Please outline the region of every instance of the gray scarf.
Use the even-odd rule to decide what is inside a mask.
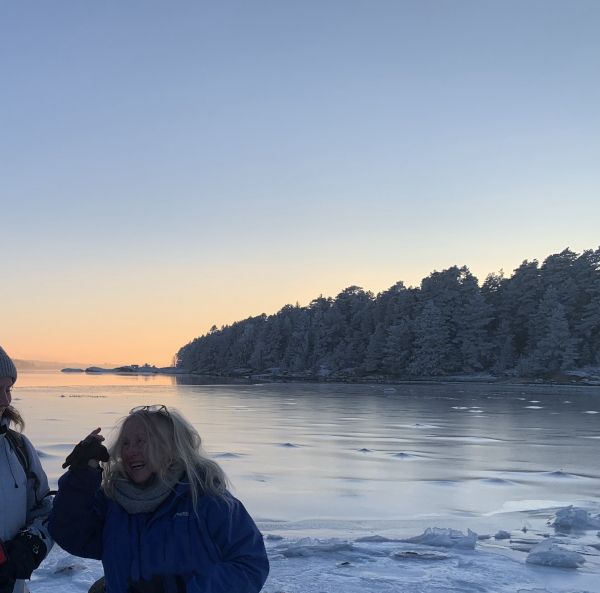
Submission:
[[[168,497],[171,493],[175,491],[175,487],[184,475],[184,470],[176,470],[164,481],[158,478],[156,474],[152,475],[148,482],[142,485],[135,484],[119,472],[115,477],[113,488],[113,494],[116,501],[130,514],[146,513],[155,511]]]

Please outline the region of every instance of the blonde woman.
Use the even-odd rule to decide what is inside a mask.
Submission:
[[[72,468],[61,477],[50,521],[50,531],[59,545],[73,555],[103,560],[106,593],[259,593],[267,577],[269,566],[262,536],[242,504],[227,491],[227,477],[218,464],[202,455],[200,435],[176,409],[160,405],[135,407],[120,423],[107,456],[99,428],[77,446],[66,462]],[[107,458],[103,473],[98,462]]]

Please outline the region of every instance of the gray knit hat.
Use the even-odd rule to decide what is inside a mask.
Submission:
[[[17,370],[15,365],[12,360],[0,345],[0,377],[13,377],[13,384],[17,378]]]

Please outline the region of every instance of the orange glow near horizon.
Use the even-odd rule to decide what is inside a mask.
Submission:
[[[488,273],[503,267],[508,276],[527,256],[541,259],[563,248],[528,254],[519,254],[517,249],[486,262],[468,261],[477,259],[467,246],[462,250],[455,246],[442,256],[434,257],[433,253],[420,253],[421,260],[394,262],[392,257],[375,259],[379,265],[371,265],[367,258],[329,268],[328,263],[300,264],[277,268],[277,274],[260,273],[239,265],[191,269],[175,269],[133,274],[129,278],[120,271],[96,270],[92,273],[79,272],[73,277],[22,278],[18,286],[25,287],[24,298],[12,302],[10,318],[2,320],[1,344],[12,357],[18,359],[101,365],[148,364],[167,367],[178,349],[209,330],[212,325],[222,326],[262,313],[273,314],[287,304],[299,302],[303,306],[321,294],[334,297],[347,286],[358,285],[375,293],[387,289],[401,279],[407,286],[416,285],[434,269],[440,270],[453,265],[467,265],[482,283]],[[39,281],[46,292],[43,302],[27,297],[36,290]]]

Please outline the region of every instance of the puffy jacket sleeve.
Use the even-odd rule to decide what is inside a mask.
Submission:
[[[105,497],[101,487],[102,469],[89,467],[82,471],[68,471],[60,478],[49,523],[51,535],[64,550],[76,556],[101,560],[104,543],[102,536],[107,506]]]
[[[50,489],[48,483],[47,477],[42,467],[39,457],[30,441],[24,436],[30,463],[29,474],[27,477],[27,502],[26,523],[25,527],[27,531],[37,536],[43,541],[46,546],[46,555],[49,553],[53,545],[53,541],[50,535],[48,527],[48,521],[52,506],[52,497],[49,496]]]
[[[221,560],[210,568],[195,572],[187,585],[187,593],[259,593],[269,573],[269,564],[262,536],[252,519],[242,504],[235,497],[230,497],[231,507],[223,500],[214,499],[210,501],[206,517],[208,531],[215,545],[221,554]]]

